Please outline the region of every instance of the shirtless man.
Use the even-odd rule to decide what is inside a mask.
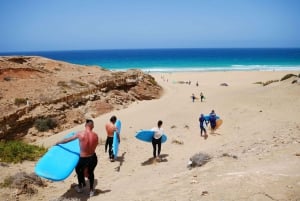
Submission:
[[[111,162],[114,162],[114,156],[112,148],[113,142],[113,136],[115,131],[117,131],[118,132],[116,127],[115,124],[117,120],[116,116],[112,116],[110,119],[110,123],[109,121],[105,126],[106,131],[107,133],[107,137],[105,146],[105,150],[106,152],[108,147],[109,151],[108,149],[109,153],[108,151],[109,154],[109,158]],[[120,144],[120,138],[118,134],[118,140]]]
[[[61,144],[69,142],[76,139],[79,139],[80,149],[80,158],[76,168],[75,168],[78,180],[78,186],[75,187],[75,189],[78,193],[82,193],[83,191],[83,187],[85,187],[86,186],[84,176],[84,172],[87,167],[88,172],[88,176],[90,187],[90,196],[94,196],[94,170],[97,164],[98,160],[95,151],[98,144],[98,136],[94,131],[93,133],[94,124],[92,120],[88,119],[86,122],[85,126],[85,130],[77,133],[71,137],[70,138],[66,138],[56,143],[57,144]]]

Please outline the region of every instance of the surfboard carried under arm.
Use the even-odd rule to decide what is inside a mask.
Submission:
[[[61,181],[65,179],[72,173],[78,162],[80,157],[80,151],[79,140],[77,139],[66,143],[52,146],[39,160],[36,165],[34,170],[37,175],[43,178],[53,181]],[[72,132],[64,137],[67,138],[73,136],[76,132]]]
[[[113,143],[112,147],[115,160],[116,159],[118,155],[119,143],[118,135],[120,135],[121,129],[121,121],[119,120],[117,120],[115,124],[116,128],[117,126],[118,132],[118,134],[115,130],[113,137]]]

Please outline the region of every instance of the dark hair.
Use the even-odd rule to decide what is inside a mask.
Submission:
[[[90,126],[94,126],[94,124],[93,120],[89,119],[86,119],[86,126],[89,125]]]
[[[160,126],[161,128],[161,126],[163,123],[160,119],[157,124],[159,128]]]
[[[86,123],[93,123],[93,120],[89,119],[86,119]]]
[[[114,123],[116,122],[117,118],[116,116],[112,116],[110,119],[111,122]]]

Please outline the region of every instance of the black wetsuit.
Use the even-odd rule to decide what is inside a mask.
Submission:
[[[108,147],[109,159],[114,159],[114,156],[112,148],[113,142],[113,137],[107,137],[105,147],[105,151],[107,151],[107,147]]]
[[[210,114],[210,120],[211,128],[214,130],[216,126],[216,115],[214,114]]]
[[[204,117],[205,116],[203,116],[199,118],[200,126],[200,132],[201,136],[202,136],[203,131],[205,135],[206,133],[206,129],[204,127],[204,123],[206,123],[206,121]]]
[[[98,161],[96,153],[95,152],[92,156],[86,157],[80,157],[79,161],[75,169],[77,174],[78,182],[79,186],[82,187],[86,186],[84,176],[84,169],[87,168],[88,168],[88,177],[90,185],[91,190],[92,189],[94,184],[94,170],[97,165]]]
[[[161,150],[161,141],[162,137],[158,138],[160,139],[155,139],[153,136],[152,140],[153,150],[153,155],[154,159],[158,154],[159,157]],[[156,146],[157,148],[157,153],[158,153],[156,156]]]

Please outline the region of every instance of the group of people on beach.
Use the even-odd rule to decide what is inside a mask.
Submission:
[[[200,92],[200,101],[203,102],[205,98],[203,92]],[[196,102],[195,101],[197,98],[194,93],[193,93],[191,97],[192,98],[192,102]]]
[[[85,125],[85,130],[79,132],[69,138],[65,138],[57,142],[56,145],[66,143],[78,139],[80,148],[80,157],[75,169],[77,175],[78,185],[74,188],[78,193],[82,193],[84,188],[86,185],[85,181],[85,177],[87,177],[89,181],[89,196],[91,197],[95,195],[94,186],[94,172],[96,165],[97,167],[98,160],[96,152],[96,148],[99,142],[98,134],[93,131],[94,123],[92,119],[87,119]],[[119,132],[115,124],[117,120],[117,116],[112,116],[109,121],[109,122],[105,124],[105,128],[107,135],[105,146],[105,151],[106,153],[108,148],[108,155],[111,162],[114,162],[116,156],[114,156],[112,147],[113,143],[113,136],[116,131],[118,138],[118,143],[120,143],[120,137]],[[159,160],[161,149],[161,143],[162,136],[164,132],[162,127],[163,121],[159,120],[156,127],[150,129],[155,132],[152,138],[153,154],[153,158]]]
[[[201,114],[199,118],[200,128],[200,136],[205,136],[204,137],[206,140],[208,136],[204,125],[204,123],[207,127],[209,123],[213,134],[213,132],[214,132],[216,128],[216,124],[217,116],[214,110],[212,110],[210,114],[206,117],[203,115],[205,114]],[[203,134],[204,132],[204,135]]]

